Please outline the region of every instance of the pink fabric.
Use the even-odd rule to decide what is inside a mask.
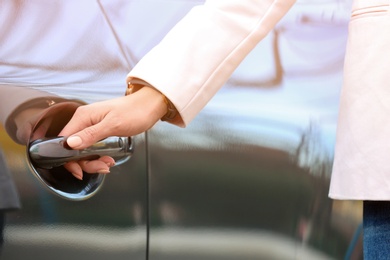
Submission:
[[[377,200],[390,200],[390,71],[390,25],[389,0],[356,0],[353,5],[353,9],[349,29],[349,36],[344,68],[344,82],[341,96],[334,164],[333,169],[330,192],[330,197],[336,199]]]
[[[193,8],[168,34],[162,41],[143,58],[128,75],[128,80],[135,78],[140,78],[157,88],[171,100],[178,110],[183,120],[176,125],[186,126],[199,112],[222,86],[240,63],[247,55],[268,33],[285,14],[295,2],[294,0],[243,0],[239,1],[233,0],[207,0],[205,4]]]

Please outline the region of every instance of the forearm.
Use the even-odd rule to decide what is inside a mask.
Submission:
[[[177,24],[158,45],[143,58],[128,75],[128,81],[137,78],[144,80],[164,94],[174,104],[181,118],[172,123],[182,126],[186,126],[207,103],[228,79],[239,64],[254,47],[261,41],[293,4],[295,0],[244,0],[240,1],[228,0],[223,1],[215,0],[209,0],[203,5],[196,7]]]

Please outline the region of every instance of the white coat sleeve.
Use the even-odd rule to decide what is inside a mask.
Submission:
[[[295,2],[295,0],[207,0],[204,5],[194,7],[154,48],[141,59],[128,75],[127,81],[137,78],[145,81],[163,93],[175,106],[179,113],[179,117],[171,123],[181,126],[186,126],[199,112],[223,85],[240,63],[248,54],[274,27]]]

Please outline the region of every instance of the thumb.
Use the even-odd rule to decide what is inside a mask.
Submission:
[[[96,124],[96,125],[91,126],[84,129],[83,130],[71,135],[66,140],[67,145],[71,148],[74,149],[82,149],[86,148],[107,137],[104,133],[103,129],[100,124]]]

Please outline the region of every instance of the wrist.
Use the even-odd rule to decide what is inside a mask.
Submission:
[[[168,121],[172,120],[176,117],[178,113],[177,110],[171,101],[163,94],[155,88],[149,84],[141,80],[132,80],[130,83],[129,81],[126,91],[125,95],[129,95],[134,93],[142,89],[143,91],[147,91],[152,92],[154,96],[159,97],[160,103],[160,104],[164,104],[163,105],[159,111],[164,111],[159,118],[163,121]]]
[[[164,97],[162,96],[160,92],[153,88],[147,87],[146,86],[141,88],[135,93],[132,94],[136,95],[140,95],[144,101],[143,104],[150,109],[148,109],[151,116],[157,121],[161,119],[167,112],[167,107],[164,101]]]

